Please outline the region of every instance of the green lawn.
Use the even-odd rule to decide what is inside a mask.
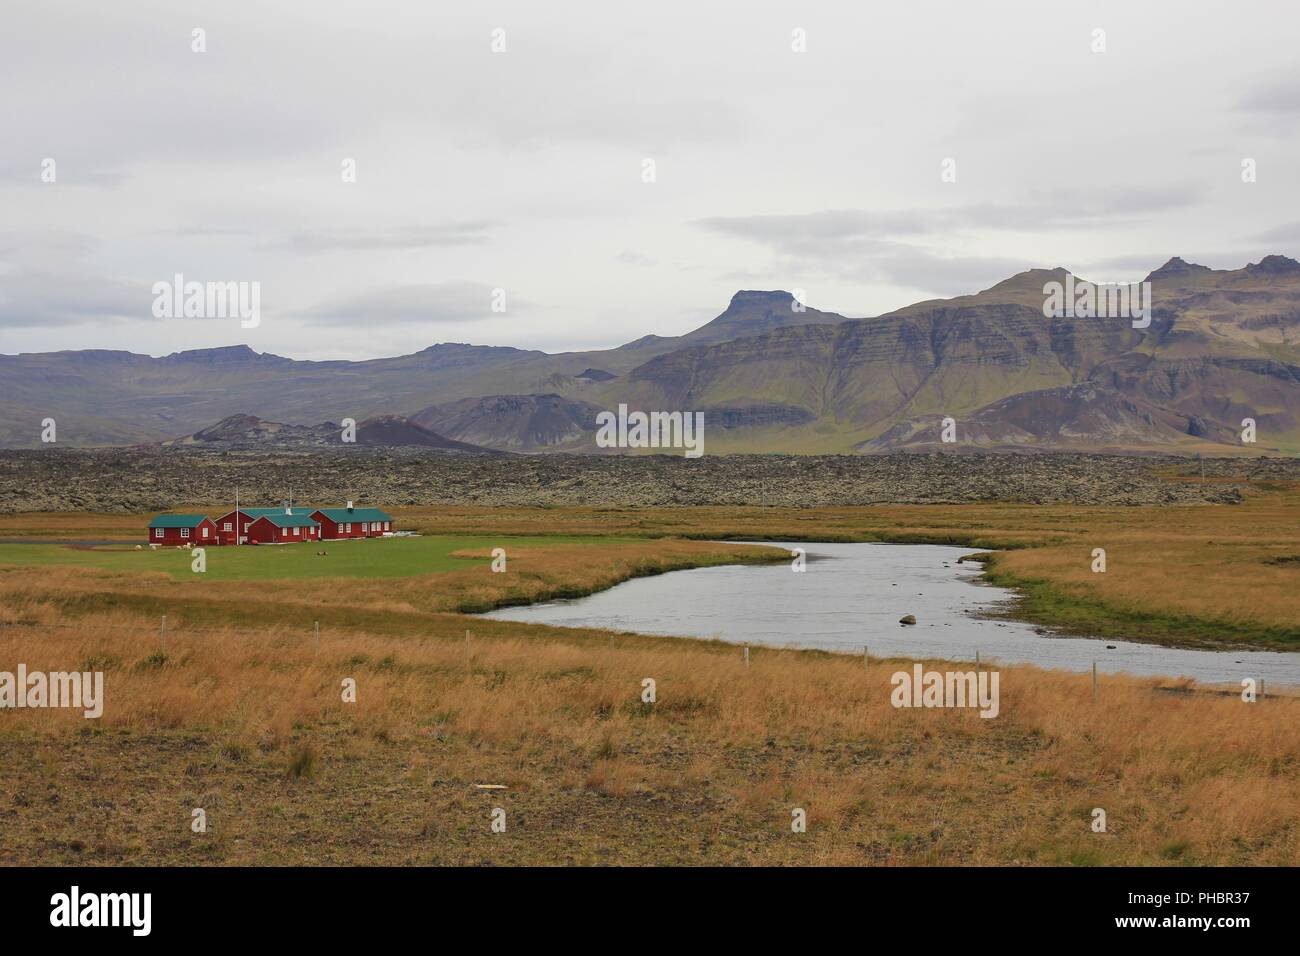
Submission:
[[[206,548],[206,571],[202,576],[191,571],[192,552],[171,547],[137,550],[131,545],[111,545],[88,550],[53,544],[0,544],[0,565],[29,566],[66,565],[124,571],[163,571],[178,579],[235,580],[263,580],[340,577],[399,577],[464,569],[489,559],[454,558],[451,552],[504,547],[509,558],[512,548],[534,548],[560,544],[609,543],[628,539],[593,536],[556,536],[433,536],[404,538],[343,540],[273,546],[222,546]]]

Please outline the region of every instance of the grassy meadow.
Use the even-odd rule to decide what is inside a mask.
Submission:
[[[128,544],[73,548],[52,543],[0,544],[0,565],[83,567],[144,574],[166,574],[175,580],[198,583],[333,578],[395,578],[456,571],[481,562],[481,554],[500,546],[508,551],[525,542],[531,547],[578,546],[595,542],[627,543],[611,538],[545,536],[539,538],[452,536],[435,535],[381,540],[357,539],[273,546],[217,546],[204,549],[206,570],[200,575],[191,570],[192,551],[172,547],[152,549]]]
[[[1295,865],[1300,863],[1300,698],[1282,693],[1248,705],[1237,694],[1171,680],[1103,676],[1096,702],[1087,677],[1022,666],[1001,668],[1001,714],[989,721],[970,711],[893,708],[889,676],[908,662],[756,648],[747,667],[738,648],[718,642],[551,628],[467,617],[463,612],[602,589],[632,576],[708,564],[786,559],[784,550],[717,543],[720,538],[956,543],[986,554],[991,576],[1026,589],[1022,615],[1064,627],[1168,642],[1300,647],[1300,494],[1292,487],[1254,487],[1242,505],[1120,509],[1005,504],[808,509],[398,509],[399,523],[426,538],[208,550],[208,575],[190,573],[188,552],[135,550],[145,521],[139,515],[0,515],[0,538],[122,541],[105,551],[32,543],[0,547],[0,670],[103,670],[106,684],[104,716],[92,721],[71,710],[0,710],[0,864],[708,864]],[[506,548],[507,572],[490,571],[491,548]],[[1094,547],[1107,549],[1107,572],[1090,571]],[[791,832],[794,809],[807,812],[807,833]],[[1092,832],[1093,809],[1106,810],[1107,832]],[[192,832],[193,809],[205,809],[207,832]],[[506,832],[491,832],[493,809],[505,810]],[[655,680],[657,701],[642,703],[644,679]],[[356,702],[342,700],[343,681],[355,681]]]

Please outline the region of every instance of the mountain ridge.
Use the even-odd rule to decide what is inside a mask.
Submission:
[[[177,352],[157,358],[116,349],[0,355],[6,410],[0,414],[0,447],[38,447],[39,423],[46,415],[59,421],[59,441],[75,445],[155,443],[197,433],[230,415],[232,403],[280,423],[395,417],[453,442],[514,451],[594,451],[594,413],[626,403],[633,408],[706,411],[711,450],[726,452],[866,453],[921,443],[935,416],[968,420],[969,440],[1082,450],[1126,435],[1136,449],[1189,453],[1230,448],[1244,418],[1257,421],[1260,447],[1237,451],[1300,450],[1300,262],[1273,254],[1238,270],[1215,270],[1174,256],[1148,274],[1154,298],[1150,328],[1134,329],[1128,320],[1045,318],[1043,285],[1071,274],[1063,267],[1025,270],[972,294],[917,302],[883,315],[859,318],[803,307],[785,290],[738,290],[715,319],[679,337],[644,336],[613,349],[551,354],[506,346],[438,343],[407,355],[359,361],[305,361],[255,351],[247,344]],[[1023,429],[1027,395],[1053,401],[1061,420]],[[1095,435],[1077,421],[1096,422]]]

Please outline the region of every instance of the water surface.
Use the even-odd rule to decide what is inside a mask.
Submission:
[[[566,626],[602,628],[648,634],[716,638],[733,642],[860,652],[866,644],[872,656],[901,656],[973,661],[978,650],[981,659],[1088,672],[1095,661],[1100,672],[1191,677],[1200,681],[1239,685],[1243,677],[1263,678],[1268,685],[1300,685],[1300,652],[1187,650],[1125,641],[1053,636],[1025,623],[980,617],[1015,597],[1013,592],[978,582],[980,566],[956,561],[971,549],[929,545],[782,543],[779,547],[805,549],[809,558],[804,573],[793,572],[790,563],[760,566],[738,565],[686,570],[631,580],[587,597],[498,610],[484,616],[498,619]],[[900,626],[899,619],[909,613],[917,618],[916,626]]]

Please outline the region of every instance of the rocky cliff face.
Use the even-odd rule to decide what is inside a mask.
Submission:
[[[555,450],[585,446],[592,441],[600,406],[554,394],[537,395],[507,395],[472,398],[427,408],[410,417],[412,422],[462,441],[504,450],[527,452]]]
[[[778,330],[761,336],[677,351],[650,360],[604,391],[607,399],[663,408],[755,407],[774,402],[792,411],[779,434],[728,435],[732,442],[781,443],[802,450],[882,450],[932,444],[943,447],[937,427],[945,417],[959,422],[957,444],[984,447],[1207,451],[1214,446],[1235,451],[1300,450],[1300,264],[1284,257],[1270,257],[1243,270],[1219,271],[1173,259],[1151,274],[1153,315],[1149,328],[1135,329],[1130,318],[1045,318],[1043,284],[1066,279],[1065,270],[1031,270],[975,295],[917,304],[882,317]],[[1245,418],[1255,421],[1259,448],[1246,447],[1240,439]]]

